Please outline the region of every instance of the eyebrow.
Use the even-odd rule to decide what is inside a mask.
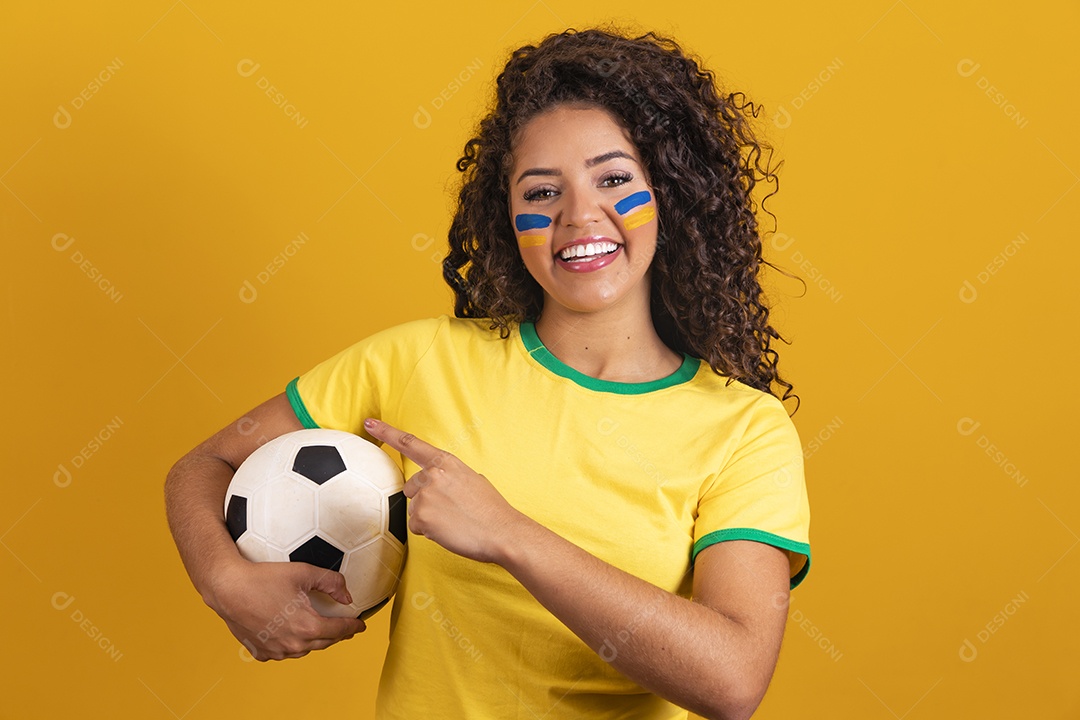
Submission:
[[[613,150],[586,160],[585,166],[590,168],[617,158],[624,158],[632,161],[637,162],[634,157],[622,150]],[[561,176],[561,171],[553,168],[531,168],[522,172],[515,184],[520,183],[524,178],[532,176]]]

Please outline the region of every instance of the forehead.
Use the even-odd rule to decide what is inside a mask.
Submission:
[[[584,105],[561,105],[535,116],[522,127],[516,135],[513,150],[513,166],[538,161],[541,157],[554,158],[589,158],[606,151],[621,149],[638,158],[638,154],[627,132],[613,114],[601,108]]]

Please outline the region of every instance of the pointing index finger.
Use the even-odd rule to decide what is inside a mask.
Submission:
[[[364,421],[364,427],[373,436],[383,441],[424,469],[440,465],[444,456],[448,453],[424,441],[411,433],[407,433],[384,422],[373,418],[369,418]]]

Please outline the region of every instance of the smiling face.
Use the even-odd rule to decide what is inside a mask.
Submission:
[[[513,166],[509,179],[510,211],[524,265],[544,291],[546,310],[553,302],[575,312],[593,312],[629,302],[648,309],[649,269],[657,244],[656,205],[637,150],[613,116],[600,108],[564,104],[535,117],[522,128],[513,151]]]

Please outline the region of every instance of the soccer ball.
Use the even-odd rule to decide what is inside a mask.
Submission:
[[[352,433],[325,429],[307,429],[284,434],[257,448],[236,471],[225,496],[225,519],[229,532],[243,557],[254,562],[277,561],[305,562],[342,573],[354,603],[344,606],[320,591],[309,592],[313,608],[322,615],[367,618],[385,605],[395,592],[406,555],[407,519],[402,473],[388,455],[377,446]]]

